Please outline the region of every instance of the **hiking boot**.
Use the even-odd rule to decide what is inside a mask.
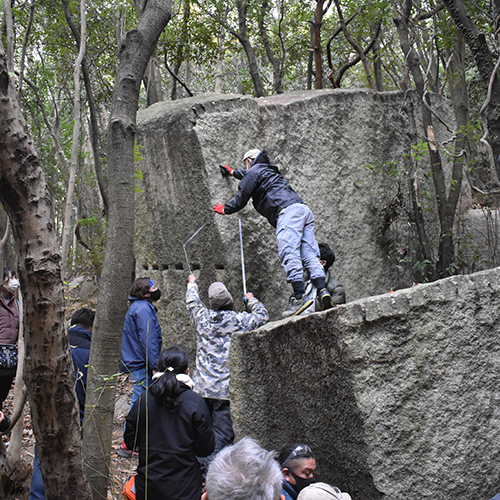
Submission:
[[[300,299],[296,299],[293,295],[290,299],[289,305],[287,309],[281,315],[285,318],[300,314],[306,309],[313,303],[313,299],[309,298],[305,295]]]
[[[124,458],[138,457],[138,452],[133,452],[127,448],[127,447],[123,441],[120,447],[117,452],[117,455]]]
[[[318,291],[318,297],[320,301],[321,305],[321,310],[324,311],[333,307],[333,304],[332,299],[329,293],[326,288],[324,288]]]

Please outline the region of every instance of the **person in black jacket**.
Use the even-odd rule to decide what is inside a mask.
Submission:
[[[180,347],[173,346],[164,350],[158,359],[152,385],[137,400],[127,417],[124,438],[128,449],[139,448],[139,463],[135,480],[137,500],[200,500],[202,488],[202,474],[196,457],[206,457],[213,452],[215,444],[210,414],[207,404],[201,396],[192,391],[194,385],[189,376],[188,360],[186,352]]]
[[[82,308],[75,311],[71,318],[68,334],[71,353],[75,375],[75,390],[78,402],[80,413],[80,423],[83,424],[85,406],[87,373],[88,369],[91,340],[95,315],[95,311],[87,308]],[[29,500],[45,500],[45,496],[43,483],[36,446],[35,447],[34,461]]]
[[[255,209],[268,220],[271,225],[276,228],[276,235],[280,260],[287,276],[287,281],[293,286],[293,292],[288,309],[282,313],[284,317],[300,314],[312,304],[313,300],[305,295],[304,278],[304,267],[309,272],[312,282],[318,291],[318,296],[321,303],[321,311],[333,307],[331,296],[326,288],[324,268],[319,261],[320,252],[314,234],[314,217],[311,211],[280,173],[277,166],[271,164],[266,151],[250,150],[244,156],[245,171],[231,169],[225,166],[221,166],[228,174],[241,179],[237,194],[226,205],[216,204],[213,210],[223,215],[235,213],[245,207],[251,197]]]
[[[0,432],[5,432],[10,426],[10,419],[0,411]]]
[[[335,261],[336,257],[332,249],[325,243],[319,243],[320,255],[320,262],[324,267],[326,276],[325,280],[326,286],[334,305],[340,305],[346,303],[345,291],[342,285],[335,279],[330,271],[330,268]],[[305,276],[305,294],[314,299],[314,303],[301,313],[301,315],[306,315],[312,312],[321,311],[321,304],[316,289],[309,278],[309,276]]]

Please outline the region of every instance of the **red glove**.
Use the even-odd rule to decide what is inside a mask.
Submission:
[[[223,176],[233,176],[233,174],[234,170],[228,165],[224,165],[220,164],[219,167]]]
[[[213,209],[213,211],[222,214],[220,215],[225,215],[224,209],[224,205],[220,204],[216,204]]]

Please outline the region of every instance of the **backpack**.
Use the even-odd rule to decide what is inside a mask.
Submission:
[[[122,493],[122,494],[126,500],[136,500],[136,498],[135,475],[131,475],[125,483]]]

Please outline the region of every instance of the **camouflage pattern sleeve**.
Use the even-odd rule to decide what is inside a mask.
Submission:
[[[192,322],[197,329],[204,316],[205,317],[207,315],[208,311],[201,300],[199,296],[198,288],[197,284],[193,282],[194,283],[188,283],[186,297],[186,305]]]
[[[264,305],[255,298],[248,301],[248,307],[251,312],[249,313],[245,312],[239,313],[241,323],[243,327],[243,331],[249,331],[254,330],[267,323],[269,319],[268,313]]]

